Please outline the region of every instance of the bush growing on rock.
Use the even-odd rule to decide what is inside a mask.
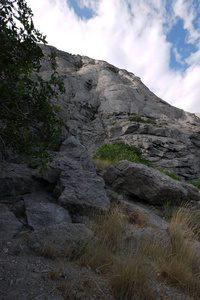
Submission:
[[[198,188],[199,190],[200,188],[200,179],[199,179],[196,181],[190,183],[192,184]]]
[[[157,170],[168,176],[173,179],[178,180],[176,181],[181,181],[182,179],[182,178],[173,172],[169,170],[163,170],[162,168],[158,168]]]
[[[133,122],[143,123],[152,124],[156,124],[156,121],[155,120],[150,118],[144,119],[140,116],[136,115],[137,116],[130,116],[128,119],[128,121]]]
[[[93,157],[95,159],[108,160],[116,163],[121,160],[126,160],[137,163],[141,163],[147,165],[147,166],[151,166],[151,164],[146,160],[141,157],[141,153],[140,150],[133,145],[128,145],[122,142],[117,142],[112,144],[105,144],[101,146]]]

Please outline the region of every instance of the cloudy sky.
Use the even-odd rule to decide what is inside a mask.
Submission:
[[[27,0],[28,5],[33,10],[35,27],[47,36],[48,43],[60,49],[73,54],[85,55],[95,59],[104,60],[120,68],[126,69],[138,76],[155,94],[171,104],[190,112],[200,112],[200,0]]]

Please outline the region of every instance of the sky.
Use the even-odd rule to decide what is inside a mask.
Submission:
[[[35,27],[47,36],[48,44],[65,51],[74,54],[86,55],[94,59],[104,60],[120,68],[125,69],[140,77],[143,83],[158,96],[172,105],[193,113],[200,113],[200,0],[195,0],[27,0],[28,6],[33,10]]]

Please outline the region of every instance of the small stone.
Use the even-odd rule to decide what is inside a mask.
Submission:
[[[14,280],[12,279],[11,278],[9,285],[12,286],[14,284]]]
[[[47,279],[47,275],[45,275],[42,277],[45,282],[46,282],[48,278]]]

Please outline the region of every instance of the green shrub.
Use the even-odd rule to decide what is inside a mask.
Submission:
[[[176,181],[181,181],[182,179],[182,178],[173,172],[168,170],[164,170],[160,168],[157,168],[157,170],[170,177],[173,179],[178,180]]]
[[[146,119],[144,119],[140,116],[136,115],[136,116],[127,117],[129,118],[126,120],[133,122],[143,123],[156,124],[156,121],[155,120],[150,118]]]
[[[173,179],[180,181],[181,181],[181,177],[177,175],[173,172],[167,170],[166,169],[163,173],[168,176],[172,178]]]
[[[145,123],[154,124],[156,124],[156,121],[153,119],[149,118],[145,120]]]
[[[147,165],[147,166],[151,166],[151,164],[146,160],[141,157],[141,153],[139,149],[132,145],[128,145],[122,142],[117,142],[113,144],[105,144],[101,146],[93,157],[94,159],[98,158],[102,160],[109,160],[113,162],[117,162],[121,160],[126,160],[137,163],[141,163]]]
[[[168,176],[172,178],[173,179],[178,180],[176,181],[181,181],[182,178],[173,172],[167,170],[166,169],[163,173]]]
[[[0,16],[1,20],[0,41],[1,52],[0,59],[0,143],[6,148],[10,148],[22,158],[28,164],[37,166],[39,164],[42,169],[50,159],[49,150],[55,150],[61,141],[63,120],[58,119],[56,113],[60,108],[56,105],[51,105],[51,99],[58,99],[65,91],[64,84],[59,76],[57,72],[56,53],[53,51],[47,56],[52,69],[52,74],[48,81],[42,79],[39,73],[41,66],[41,60],[44,56],[39,43],[47,44],[46,39],[35,27],[32,19],[33,15],[25,0],[8,0],[6,1],[0,1]]]
[[[126,120],[133,122],[144,123],[144,119],[140,118],[142,117],[137,115],[135,116],[128,117],[128,119]]]
[[[116,123],[117,125],[117,121],[113,121],[112,123],[113,127]]]
[[[157,125],[162,126],[168,125],[168,123],[166,122],[162,122]]]
[[[200,189],[200,179],[196,180],[198,181],[192,182],[190,183],[193,184],[195,186],[199,189]]]

